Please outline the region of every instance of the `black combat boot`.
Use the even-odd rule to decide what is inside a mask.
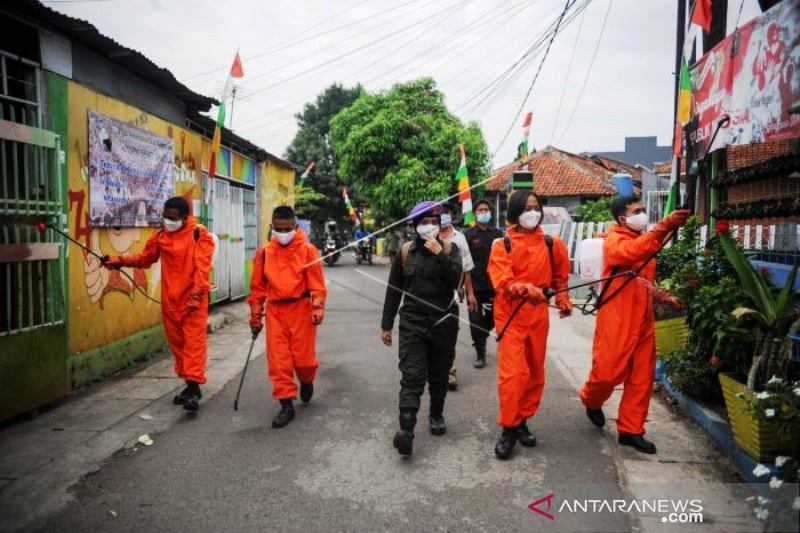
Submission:
[[[504,428],[495,446],[495,453],[498,459],[506,460],[510,458],[519,435],[518,428]]]
[[[183,405],[190,392],[189,381],[186,381],[187,386],[177,395],[173,399],[173,404],[178,405]],[[202,398],[202,394],[200,391],[199,386],[197,389],[198,395],[198,399]]]
[[[394,435],[393,444],[400,455],[409,456],[413,453],[413,448],[414,430],[416,423],[416,411],[401,411],[399,416],[400,430]]]
[[[619,433],[618,439],[618,443],[622,445],[630,446],[642,453],[650,454],[654,454],[657,452],[655,444],[647,440],[641,435],[626,433]]]
[[[486,367],[486,348],[485,344],[481,345],[482,344],[475,344],[476,353],[477,357],[475,362],[473,365],[474,368],[479,369]]]
[[[536,437],[532,435],[527,425],[527,421],[523,421],[517,428],[518,436],[518,441],[520,445],[527,447],[535,447],[537,443]]]
[[[301,382],[300,389],[300,398],[303,403],[308,403],[311,401],[314,391],[313,382],[306,384]]]
[[[430,398],[430,413],[429,418],[430,428],[430,432],[434,435],[440,436],[446,434],[446,423],[443,414],[443,410],[445,399],[443,398]]]
[[[591,409],[587,407],[586,412],[588,418],[596,427],[600,428],[604,426],[606,421],[602,408],[595,409]]]
[[[183,409],[194,413],[199,410],[199,401],[202,396],[198,382],[191,381],[187,381],[187,387],[186,389],[187,393],[183,401]]]
[[[295,411],[292,398],[280,400],[281,409],[272,422],[272,428],[282,428],[289,424],[295,418]]]

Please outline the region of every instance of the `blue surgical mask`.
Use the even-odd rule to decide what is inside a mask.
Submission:
[[[450,214],[446,213],[442,213],[440,216],[440,223],[441,227],[446,227],[452,225],[452,217]]]
[[[491,212],[486,212],[484,213],[480,213],[476,215],[476,219],[478,223],[484,224],[488,224],[491,220]]]

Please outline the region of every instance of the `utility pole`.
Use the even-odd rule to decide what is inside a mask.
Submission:
[[[675,145],[676,139],[676,131],[678,120],[678,108],[680,85],[680,76],[686,25],[686,0],[678,0],[677,15],[676,46],[675,76],[674,91],[673,137],[673,146]],[[674,187],[675,195],[675,207],[680,203],[680,190],[681,174],[680,170],[681,162],[681,158],[677,156],[673,155],[671,187]]]
[[[711,184],[727,166],[727,148],[711,153],[710,168],[702,169],[700,175],[702,180],[700,187],[703,194],[703,215],[704,223],[708,225],[710,230],[714,228],[716,221],[710,214],[718,207],[719,196],[717,189]],[[727,30],[728,0],[717,0],[712,3],[712,21],[709,33],[703,33],[703,54],[707,53],[726,38]],[[727,58],[732,62],[734,58]]]

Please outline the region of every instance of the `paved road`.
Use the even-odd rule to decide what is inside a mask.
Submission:
[[[342,264],[326,268],[330,291],[326,320],[319,333],[319,358],[322,364],[313,403],[299,407],[297,419],[285,429],[273,430],[269,423],[277,409],[269,394],[264,360],[251,362],[238,414],[231,410],[238,378],[204,406],[197,417],[188,417],[165,433],[154,435],[155,445],[119,453],[75,488],[76,502],[49,520],[44,529],[54,531],[345,531],[407,530],[564,531],[627,531],[632,527],[626,514],[565,515],[554,522],[527,509],[529,503],[569,486],[570,498],[623,498],[607,439],[588,424],[572,389],[555,365],[550,365],[542,411],[530,426],[541,442],[535,449],[518,448],[511,462],[495,460],[493,446],[497,434],[494,347],[490,348],[490,365],[481,371],[473,369],[468,329],[462,328],[458,352],[461,387],[449,395],[445,412],[450,429],[445,437],[433,437],[423,424],[417,434],[414,457],[401,459],[390,443],[397,424],[397,348],[384,348],[377,337],[384,286],[359,271],[383,280],[389,276],[387,266],[355,267],[347,256]],[[591,483],[604,483],[603,495]]]

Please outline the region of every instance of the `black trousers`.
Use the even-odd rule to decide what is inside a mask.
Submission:
[[[494,292],[479,292],[475,294],[478,304],[478,311],[469,311],[470,330],[474,346],[480,346],[485,347],[486,343],[491,331],[494,327],[494,317],[493,312]]]
[[[440,417],[448,387],[448,375],[454,359],[458,330],[457,325],[434,329],[426,332],[417,327],[405,325],[401,319],[399,335],[399,368],[401,372],[399,406],[401,411],[417,411],[420,406],[420,400],[427,380],[431,402],[431,415]]]

